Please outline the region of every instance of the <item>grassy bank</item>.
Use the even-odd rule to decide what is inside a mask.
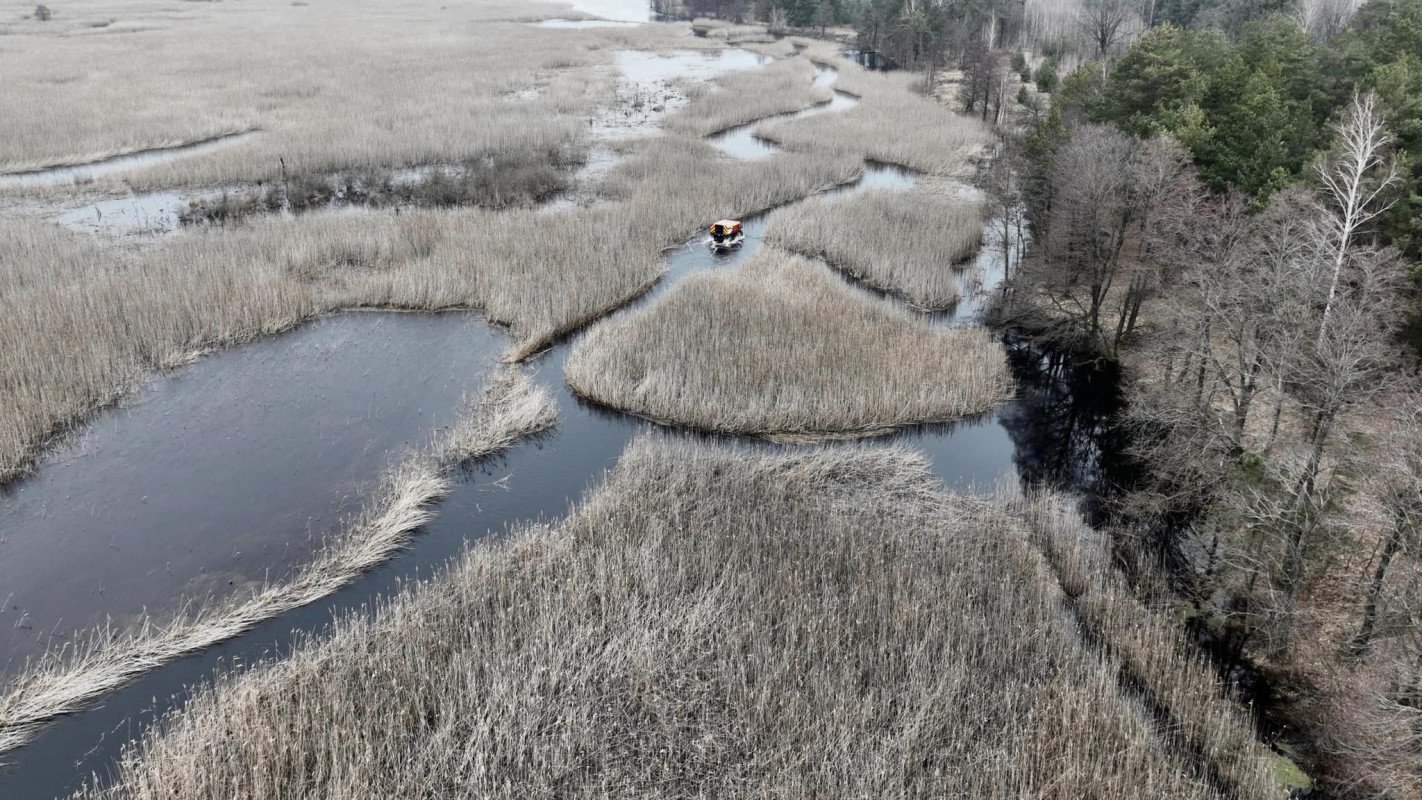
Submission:
[[[870,192],[842,197],[814,199],[773,213],[768,223],[769,240],[783,249],[821,259],[866,284],[903,298],[919,308],[931,310],[950,308],[959,301],[958,272],[952,267],[975,255],[982,242],[984,208],[982,202],[955,194],[943,187],[921,186],[906,192]]]
[[[1165,712],[1190,749],[1239,797],[1266,797],[1279,792],[1270,764],[1276,759],[1268,747],[1258,741],[1248,711],[1232,698],[1230,689],[1216,677],[1215,670],[1169,610],[1150,608],[1133,593],[1112,559],[1109,539],[1082,522],[1058,497],[1040,496],[1011,502],[1014,510],[1030,523],[1034,543],[1041,550],[1082,623],[1102,642],[1148,699]]]
[[[912,796],[1137,798],[1142,790],[1172,798],[1215,798],[1157,738],[1145,709],[1119,690],[1114,662],[1082,646],[1074,620],[1062,613],[1054,580],[1018,520],[982,505],[938,494],[922,457],[900,450],[849,448],[791,455],[758,455],[714,445],[644,439],[626,452],[606,484],[555,529],[531,528],[508,540],[478,545],[451,571],[392,600],[375,615],[340,620],[335,636],[277,664],[222,678],[126,752],[116,786],[105,798],[161,798],[423,796],[432,792],[484,796]]]
[[[317,311],[318,307],[304,288],[288,279],[279,260],[168,257],[134,258],[40,222],[0,220],[0,355],[0,483],[18,474],[53,435],[130,390],[148,371],[178,366],[206,347],[235,344],[288,328]]]
[[[606,404],[650,418],[722,432],[772,436],[814,436],[874,433],[900,425],[947,420],[984,411],[1008,397],[1012,388],[1003,349],[985,329],[933,329],[910,314],[850,286],[818,264],[768,248],[733,271],[692,275],[641,311],[605,321],[576,342],[567,363],[566,378],[575,391]]]
[[[164,664],[233,637],[284,612],[327,596],[393,555],[431,515],[431,505],[449,492],[451,469],[506,448],[518,439],[556,424],[557,406],[547,392],[512,367],[491,380],[479,402],[425,452],[417,453],[391,472],[364,516],[354,521],[343,538],[331,543],[289,581],[271,585],[251,597],[197,610],[195,614],[110,634],[105,632],[74,649],[57,651],[0,686],[0,754],[23,745],[59,716],[76,712],[95,699]]]

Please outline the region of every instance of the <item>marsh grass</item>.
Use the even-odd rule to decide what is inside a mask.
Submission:
[[[551,199],[569,188],[568,170],[576,166],[570,153],[553,152],[492,155],[456,165],[437,165],[402,171],[375,169],[351,170],[322,175],[301,174],[283,180],[193,199],[179,215],[181,224],[225,224],[263,213],[283,212],[298,213],[343,206],[441,208],[472,205],[491,209],[534,207]]]
[[[0,220],[0,401],[0,482],[18,476],[52,437],[131,390],[149,371],[182,365],[206,348],[240,343],[293,326],[317,310],[307,292],[285,277],[279,262],[245,261],[239,271],[228,261],[211,258],[133,258],[39,222]]]
[[[767,222],[768,240],[781,248],[823,260],[865,284],[900,297],[925,311],[952,308],[959,301],[959,274],[953,267],[974,256],[982,242],[984,208],[982,202],[951,193],[943,187],[928,187],[921,184],[907,191],[874,191],[834,198],[814,198],[795,206],[775,211]]]
[[[939,104],[912,91],[916,74],[898,72],[872,73],[840,57],[820,42],[809,50],[809,57],[838,69],[835,87],[860,98],[859,105],[840,114],[823,114],[795,120],[769,121],[756,127],[755,135],[792,149],[828,148],[856,153],[865,159],[902,166],[930,174],[959,175],[994,141],[990,128],[977,120],[957,114]]]
[[[821,103],[828,103],[833,96],[829,90],[812,86],[816,71],[813,64],[805,58],[784,58],[760,69],[732,74],[717,80],[717,87],[698,86],[691,93],[689,105],[667,120],[667,129],[694,136],[705,136],[766,117],[794,112]]]
[[[0,140],[7,142],[0,172],[87,161],[195,141],[230,132],[258,129],[263,133],[240,145],[199,158],[175,160],[123,175],[137,190],[280,180],[283,163],[290,174],[322,175],[344,170],[463,163],[489,153],[534,155],[560,150],[579,150],[586,142],[588,116],[615,84],[610,72],[600,67],[610,56],[589,46],[663,47],[672,40],[672,32],[660,26],[602,32],[596,37],[567,39],[512,21],[531,4],[501,0],[451,6],[434,1],[316,0],[310,7],[277,0],[189,5],[182,13],[115,0],[87,0],[83,12],[120,20],[97,36],[86,30],[13,31],[0,54],[7,114],[0,115]],[[528,102],[508,102],[505,95],[530,87],[539,89]]]
[[[348,308],[386,308],[427,311],[474,307],[510,329],[517,343],[512,358],[521,359],[642,293],[662,276],[662,251],[696,233],[708,218],[760,211],[855,178],[863,167],[853,156],[820,153],[790,154],[762,166],[716,160],[713,148],[698,140],[672,136],[643,143],[608,180],[614,200],[553,215],[519,208],[500,212],[471,208],[394,213],[358,210],[313,213],[294,218],[258,216],[239,227],[203,229],[136,252],[106,247],[37,221],[0,221],[0,419],[0,482],[20,476],[48,443],[97,409],[125,397],[149,372],[180,366],[205,349],[235,344],[290,328],[311,317]]]
[[[789,437],[878,433],[897,426],[948,420],[982,412],[1010,397],[1011,383],[1003,347],[987,331],[975,328],[936,328],[895,306],[848,285],[822,265],[768,248],[732,271],[694,274],[642,309],[604,321],[575,342],[566,366],[566,380],[577,393],[616,408],[663,422],[728,433]]]
[[[237,598],[160,624],[149,621],[137,629],[100,633],[79,648],[56,651],[0,686],[0,754],[25,744],[57,717],[81,710],[89,702],[164,664],[236,636],[277,615],[327,596],[393,555],[432,515],[432,505],[449,491],[451,469],[502,450],[520,438],[555,425],[559,416],[552,397],[515,368],[507,368],[490,381],[477,405],[465,412],[442,438],[393,469],[363,515],[353,521],[342,538],[331,543],[288,581],[273,584],[245,599]]]
[[[630,447],[604,485],[555,528],[534,527],[477,544],[448,573],[414,586],[371,614],[352,614],[281,662],[222,676],[125,750],[114,787],[80,794],[92,798],[408,797],[447,793],[483,797],[799,797],[1139,798],[1215,798],[1161,742],[1145,709],[1118,689],[1115,662],[1082,646],[1074,619],[1063,612],[1053,578],[1019,520],[981,504],[939,494],[922,456],[900,450],[856,447],[771,455],[688,441],[645,438]]]
[[[1050,495],[1013,498],[1007,504],[1029,522],[1035,544],[1041,549],[1082,623],[1107,646],[1129,676],[1140,685],[1150,700],[1166,713],[1190,747],[1202,757],[1238,798],[1277,796],[1276,784],[1271,769],[1272,751],[1258,740],[1249,712],[1234,699],[1232,687],[1223,684],[1197,645],[1190,641],[1176,618],[1149,607],[1136,597],[1113,562],[1109,542],[1066,507],[1062,498]]]

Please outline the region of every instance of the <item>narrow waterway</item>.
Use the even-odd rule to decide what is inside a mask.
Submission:
[[[557,428],[473,469],[438,508],[438,515],[400,556],[332,596],[269,621],[231,641],[167,665],[107,697],[96,708],[58,720],[33,743],[6,756],[14,765],[0,773],[0,796],[34,798],[66,795],[92,774],[106,775],[119,751],[153,716],[182,705],[188,687],[210,678],[214,670],[284,656],[295,632],[319,636],[334,614],[365,608],[415,579],[435,573],[471,541],[502,533],[519,523],[560,518],[583,493],[597,485],[633,436],[656,425],[582,401],[568,390],[562,376],[570,342],[564,341],[529,364],[538,381],[554,392],[563,417]],[[230,363],[280,361],[296,387],[322,368],[307,350],[338,352],[338,339],[356,327],[388,324],[394,337],[387,355],[396,361],[422,362],[431,339],[449,342],[450,357],[427,366],[409,365],[420,376],[429,368],[452,377],[416,390],[421,411],[399,413],[381,400],[359,409],[362,399],[411,389],[407,374],[384,380],[385,356],[365,360],[373,385],[336,382],[317,397],[330,399],[333,416],[383,427],[385,414],[416,421],[412,428],[438,426],[456,404],[452,401],[493,364],[495,335],[477,315],[358,314],[340,317],[213,357],[189,370],[195,385],[211,380],[215,392],[248,392],[273,423],[261,436],[282,439],[293,452],[310,444],[319,404],[296,402],[277,387],[244,384]],[[931,456],[933,471],[947,487],[964,491],[990,490],[1003,481],[1041,481],[1093,493],[1109,456],[1102,441],[1114,394],[1089,385],[1071,365],[1010,342],[1010,362],[1021,389],[1018,399],[988,414],[954,423],[908,428],[882,440],[916,447]],[[195,468],[181,456],[153,459],[143,436],[113,434],[115,441],[134,442],[128,449],[102,449],[113,462],[74,460],[82,476],[53,489],[50,502],[23,501],[21,509],[52,509],[57,513],[83,515],[60,507],[86,504],[87,493],[113,480],[147,482],[152,463],[165,464],[160,491],[175,498],[202,498],[236,516],[244,505],[262,507],[242,481],[228,478],[227,457],[260,465],[261,448],[214,453],[208,466]],[[616,313],[630,313],[696,271],[727,268],[753,256],[763,243],[767,214],[745,219],[746,242],[732,253],[712,254],[700,235],[667,255],[668,276],[651,292]],[[952,312],[930,318],[939,324],[976,324],[983,299],[996,290],[1005,256],[989,221],[982,256],[964,270],[965,302]],[[237,525],[213,535],[174,523],[166,510],[142,525],[163,527],[162,548],[195,547],[190,537],[205,537],[249,552],[253,542]],[[198,392],[147,418],[142,406],[110,415],[119,429],[137,416],[150,431],[168,421],[180,428],[206,396]],[[900,190],[913,186],[914,175],[892,166],[869,164],[861,180],[833,191]],[[394,423],[369,450],[371,465],[387,463],[387,453],[410,438],[411,427]],[[219,429],[191,439],[180,430],[156,439],[174,448],[224,439]],[[320,464],[299,467],[276,459],[271,483],[310,468],[321,480]],[[335,481],[323,490],[327,502],[351,497],[345,481]],[[812,110],[817,113],[853,107],[854,99],[837,91],[836,100]],[[335,465],[352,454],[344,443],[326,453]],[[151,573],[158,561],[144,564],[140,550],[129,568]],[[122,521],[145,519],[141,499]],[[834,71],[821,69],[816,80],[829,87]],[[140,474],[113,478],[118,469]],[[118,483],[105,491],[121,496]],[[756,447],[783,447],[757,440]]]
[[[102,177],[136,168],[150,166],[192,156],[204,154],[223,148],[237,145],[257,134],[256,131],[223,135],[184,145],[151,149],[77,165],[68,165],[28,171],[0,173],[0,189],[20,187],[51,186],[86,182]]]

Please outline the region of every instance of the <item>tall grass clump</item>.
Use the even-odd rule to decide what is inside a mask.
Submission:
[[[974,256],[982,242],[983,202],[935,188],[920,186],[908,191],[874,191],[834,198],[813,198],[799,205],[775,211],[768,222],[769,240],[784,249],[818,258],[875,288],[904,298],[915,306],[929,311],[950,308],[959,301],[958,273],[953,267]]]
[[[821,265],[768,248],[733,271],[692,275],[642,309],[600,323],[575,343],[566,365],[566,380],[576,392],[603,403],[659,421],[721,432],[784,437],[872,434],[901,425],[948,420],[985,411],[1008,397],[1012,388],[1004,350],[988,331],[975,328],[935,328],[884,301],[845,284]]]
[[[432,516],[432,504],[449,492],[451,469],[508,447],[521,437],[552,427],[558,420],[557,406],[548,392],[512,367],[493,377],[478,404],[464,413],[444,437],[392,470],[364,515],[353,521],[348,531],[287,581],[276,583],[245,599],[238,598],[159,625],[149,622],[136,629],[98,636],[77,649],[55,652],[0,686],[0,754],[23,745],[57,717],[81,710],[89,702],[166,663],[239,635],[268,619],[331,594],[390,557]]]
[[[823,114],[795,120],[772,121],[756,126],[755,135],[792,149],[834,148],[856,153],[869,160],[893,164],[932,174],[950,175],[961,174],[967,165],[995,141],[990,127],[978,120],[958,114],[915,91],[912,85],[918,76],[903,72],[873,73],[839,57],[825,57],[839,72],[835,87],[860,98],[859,105],[839,114]]]
[[[1279,794],[1271,768],[1271,750],[1258,740],[1250,715],[1233,697],[1232,688],[1222,683],[1205,657],[1170,614],[1149,607],[1137,598],[1112,560],[1109,542],[1064,506],[1064,500],[1049,494],[1013,499],[1010,503],[1030,525],[1036,545],[1040,547],[1080,620],[1121,663],[1124,670],[1152,702],[1165,712],[1188,745],[1238,797],[1265,797]]]
[[[712,444],[644,438],[628,449],[604,486],[554,529],[538,527],[478,544],[446,574],[416,585],[376,611],[339,619],[330,638],[300,647],[288,660],[221,677],[125,750],[113,786],[79,796],[115,800],[257,797],[805,797],[1139,798],[1145,786],[1151,796],[1214,800],[1219,794],[1192,778],[1156,735],[1144,708],[1119,691],[1114,664],[1083,648],[1074,622],[1060,611],[1046,570],[1012,517],[937,493],[924,457],[901,450],[856,448],[768,455]]]
[[[816,71],[814,65],[805,58],[786,58],[759,69],[731,74],[718,80],[718,87],[697,86],[692,90],[689,105],[667,120],[668,129],[694,136],[704,136],[767,117],[794,112],[816,104],[829,102],[832,96],[830,90],[812,86]]]

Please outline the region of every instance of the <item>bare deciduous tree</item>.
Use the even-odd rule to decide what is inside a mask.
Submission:
[[[965,46],[960,63],[962,78],[959,88],[959,98],[965,112],[973,113],[980,108],[980,113],[983,120],[987,120],[994,89],[1005,70],[1003,57],[980,41],[972,41]]]
[[[1113,49],[1131,33],[1133,20],[1137,19],[1136,5],[1128,0],[1084,0],[1076,18],[1076,25],[1083,36],[1094,48],[1097,55],[1104,65]]]
[[[1330,285],[1318,336],[1321,345],[1324,340],[1344,267],[1360,229],[1392,206],[1383,194],[1398,178],[1397,165],[1385,162],[1384,153],[1391,141],[1375,95],[1370,92],[1356,95],[1344,118],[1335,128],[1339,143],[1339,155],[1316,168],[1324,189],[1320,230],[1325,248],[1332,260]]]
[[[1410,391],[1400,392],[1387,403],[1394,413],[1393,425],[1386,432],[1390,440],[1386,456],[1380,467],[1383,498],[1391,524],[1368,581],[1360,628],[1350,647],[1354,655],[1362,655],[1367,652],[1382,629],[1383,634],[1397,635],[1412,632],[1418,620],[1419,570],[1422,554],[1422,389],[1411,387]],[[1398,555],[1411,556],[1412,564],[1394,604],[1399,618],[1390,624],[1386,620],[1389,571]]]
[[[1152,212],[1184,169],[1183,153],[1176,144],[1162,140],[1141,141],[1104,126],[1081,126],[1054,157],[1049,176],[1054,198],[1049,220],[1037,226],[1042,233],[1038,257],[1019,271],[1019,285],[1031,298],[1023,312],[1036,317],[1036,324],[1048,337],[1074,348],[1115,357],[1122,339],[1132,333],[1139,305],[1156,280],[1158,265],[1142,256],[1141,242],[1149,238],[1144,229],[1152,223]],[[1114,303],[1116,319],[1107,321]],[[1128,242],[1135,246],[1127,259]]]
[[[1300,27],[1316,41],[1325,42],[1342,30],[1361,3],[1356,0],[1298,0],[1293,14]]]

